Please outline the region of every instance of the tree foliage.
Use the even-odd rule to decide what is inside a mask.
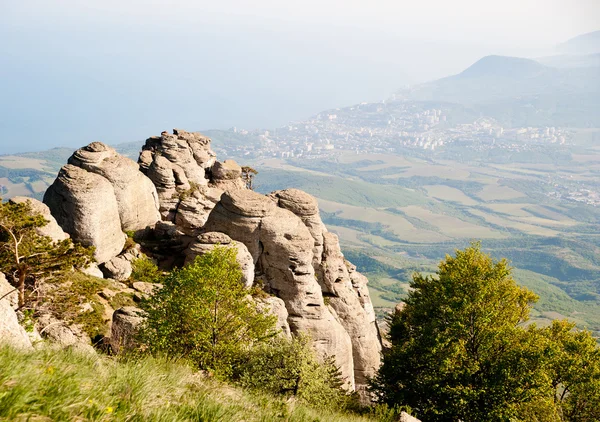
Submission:
[[[418,416],[428,421],[567,420],[571,421],[598,420],[582,416],[598,408],[598,366],[600,362],[596,343],[588,332],[573,332],[573,325],[565,322],[555,322],[550,328],[523,327],[536,296],[531,292],[517,285],[506,260],[496,261],[481,251],[479,243],[475,243],[440,262],[436,276],[414,275],[404,309],[391,316],[389,336],[393,347],[384,355],[383,364],[372,386],[380,400],[391,405],[410,405]]]
[[[347,394],[342,388],[343,383],[339,369],[335,364],[333,357],[320,362],[311,346],[309,336],[300,335],[292,339],[277,337],[270,342],[264,343],[250,349],[241,357],[234,370],[233,377],[238,383],[247,388],[258,389],[274,394],[293,396],[307,403],[321,407],[340,409],[349,399]]]
[[[233,361],[252,345],[268,339],[275,334],[275,316],[263,314],[250,297],[240,281],[242,274],[236,259],[236,248],[217,247],[210,252],[196,258],[193,263],[179,270],[175,270],[164,279],[162,289],[142,303],[142,307],[147,313],[147,321],[141,333],[142,341],[152,352],[191,359],[199,368],[212,370],[225,375],[230,374]]]
[[[93,250],[74,243],[69,239],[53,242],[51,238],[38,234],[36,229],[44,226],[49,223],[42,215],[34,213],[29,202],[17,203],[8,202],[4,203],[0,200],[0,271],[4,272],[19,292],[19,307],[25,306],[30,299],[27,294],[26,286],[30,285],[34,291],[37,282],[42,279],[57,275],[62,272],[69,271],[76,267],[82,267],[93,261]]]

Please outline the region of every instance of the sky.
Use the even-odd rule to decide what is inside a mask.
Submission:
[[[272,128],[309,117],[323,110],[368,101],[381,101],[401,87],[458,73],[485,55],[496,54],[535,57],[551,54],[555,45],[583,33],[600,29],[600,0],[455,0],[451,1],[431,0],[313,0],[293,1],[271,0],[224,0],[207,2],[200,0],[0,0],[0,129],[4,135],[0,145],[0,154],[46,149],[57,146],[79,147],[95,140],[111,143],[138,141],[176,127],[191,130],[239,128]]]

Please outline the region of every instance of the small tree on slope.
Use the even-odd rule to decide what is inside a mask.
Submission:
[[[142,304],[143,309],[147,312],[147,320],[141,334],[142,341],[151,351],[177,357],[184,357],[190,359],[201,369],[210,369],[222,374],[230,374],[233,360],[249,347],[270,338],[276,333],[274,316],[263,314],[249,296],[248,292],[240,281],[242,274],[236,259],[236,250],[232,248],[217,247],[210,252],[196,258],[194,262],[182,269],[173,271],[164,281],[164,287]]]
[[[0,271],[4,272],[19,292],[19,308],[27,304],[26,284],[30,282],[35,287],[37,281],[57,275],[62,272],[71,270],[75,267],[83,267],[93,260],[92,256],[93,250],[73,243],[69,238],[55,243],[49,237],[39,235],[35,229],[44,226],[49,222],[41,215],[33,212],[28,202],[20,203],[2,203],[0,198]]]

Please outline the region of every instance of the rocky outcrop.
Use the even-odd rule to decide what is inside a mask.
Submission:
[[[121,227],[125,231],[137,231],[153,225],[160,219],[158,197],[154,184],[140,172],[137,164],[130,159],[119,154],[112,148],[100,142],[93,142],[87,146],[79,149],[70,157],[68,163],[92,173],[100,175],[112,185],[117,204]]]
[[[340,250],[337,236],[327,231],[319,216],[318,204],[314,198],[306,193],[295,189],[274,192],[267,197],[251,191],[242,190],[225,193],[210,215],[205,226],[205,230],[220,231],[245,244],[252,255],[258,272],[263,275],[269,290],[284,301],[288,314],[288,322],[292,332],[310,332],[317,349],[322,355],[336,356],[337,363],[348,380],[365,394],[368,378],[374,376],[380,364],[381,343],[366,283],[366,278],[356,271],[356,267],[345,260]]]
[[[128,158],[120,155],[112,148],[100,142],[93,142],[87,146],[79,149],[69,158],[69,164],[61,169],[57,178],[47,191],[44,200],[59,225],[77,241],[87,246],[95,246],[95,259],[101,263],[107,262],[119,254],[123,248],[125,239],[123,231],[140,231],[152,226],[160,219],[158,197],[154,184],[140,172],[137,164]]]
[[[114,192],[114,188],[108,180],[101,176],[69,164],[62,167],[54,183],[49,187],[44,196],[44,203],[48,206],[56,220],[63,230],[71,235],[74,240],[86,246],[95,246],[95,259],[101,263],[105,262],[118,255],[123,248],[125,241],[125,236],[121,229],[118,204]]]
[[[9,284],[3,273],[0,273],[0,345],[8,344],[13,347],[27,349],[32,348],[31,340],[24,328],[20,325],[15,309],[18,297],[16,292],[12,285]]]
[[[16,313],[10,305],[7,300],[0,300],[0,344],[7,344],[14,347],[28,349],[32,348],[31,340],[29,338],[26,331],[19,323]]]
[[[41,227],[36,228],[37,235],[46,236],[52,239],[53,242],[58,242],[69,238],[69,235],[62,230],[52,215],[48,206],[40,201],[33,198],[17,196],[10,199],[10,202],[15,203],[28,203],[33,213],[41,215],[47,220],[47,224]]]
[[[241,282],[248,288],[252,286],[254,281],[255,268],[253,259],[244,243],[232,240],[227,234],[216,232],[208,232],[200,235],[194,240],[184,252],[185,258],[185,264],[193,262],[195,258],[213,250],[217,246],[236,247],[236,260],[240,266],[242,273],[242,277]]]
[[[136,337],[140,327],[144,320],[143,312],[141,309],[134,307],[128,306],[117,309],[113,314],[111,330],[110,343],[113,352],[117,354],[121,352],[135,348],[137,344]]]
[[[279,334],[287,338],[291,338],[291,330],[288,321],[289,315],[283,300],[274,296],[270,296],[262,298],[260,297],[254,299],[264,311],[273,315],[277,318],[276,326],[279,331]]]
[[[270,296],[255,299],[260,307],[276,316],[278,326],[284,336],[302,332],[310,334],[318,355],[334,357],[348,388],[356,388],[364,398],[368,396],[366,388],[368,378],[374,375],[380,364],[381,342],[365,278],[344,258],[336,235],[328,232],[321,219],[316,198],[294,188],[278,191],[266,196],[247,189],[242,177],[242,168],[233,161],[218,162],[210,147],[210,139],[200,134],[174,130],[172,134],[164,132],[160,136],[147,139],[139,158],[139,171],[108,147],[98,142],[76,151],[44,198],[62,228],[82,243],[96,246],[97,257],[106,276],[120,280],[129,277],[131,260],[122,251],[124,238],[122,230],[128,227],[142,228],[158,218],[147,250],[164,267],[185,264],[221,245],[235,247],[245,286],[261,285]],[[127,343],[143,319],[136,308],[123,308],[114,312],[111,339],[114,351],[134,345]],[[139,297],[152,294],[151,286],[133,285]],[[134,184],[141,186],[141,192],[134,192]],[[129,202],[137,202],[143,205],[131,207]],[[147,185],[147,181],[154,185],[154,191]],[[145,211],[136,214],[140,206]]]
[[[42,338],[47,339],[54,347],[63,348],[71,348],[82,352],[94,354],[95,350],[91,345],[91,341],[89,337],[80,327],[67,325],[64,321],[58,319],[50,314],[42,314],[37,320],[36,325]]]
[[[251,191],[240,190],[225,193],[209,217],[204,229],[226,233],[233,239],[245,244],[257,265],[258,271],[263,273],[269,290],[284,301],[288,314],[288,323],[292,332],[306,332],[311,336],[316,350],[322,356],[334,356],[344,378],[350,388],[354,388],[354,370],[351,340],[349,335],[326,305],[312,264],[314,241],[309,230],[299,217],[288,210],[277,207],[274,201],[267,197]]]
[[[163,219],[175,223],[188,235],[194,236],[198,234],[206,219],[224,191],[246,188],[241,178],[241,167],[232,160],[227,160],[223,163],[216,162],[216,157],[210,146],[210,139],[198,133],[193,133],[175,129],[172,135],[165,131],[160,136],[147,139],[139,158],[140,169],[150,178],[155,185],[159,196],[160,210]]]

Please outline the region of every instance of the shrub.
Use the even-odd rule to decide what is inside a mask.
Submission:
[[[250,297],[248,292],[240,282],[242,274],[236,259],[236,249],[217,247],[212,251],[196,258],[193,263],[179,270],[174,271],[163,280],[164,287],[152,296],[142,301],[141,305],[148,315],[145,325],[141,331],[141,341],[151,352],[177,357],[183,356],[193,361],[198,368],[212,370],[221,375],[230,374],[233,361],[248,348],[275,335],[275,316],[263,314]]]
[[[155,283],[159,283],[163,281],[164,275],[162,271],[147,257],[144,257],[136,259],[132,262],[132,273],[130,277],[132,280],[144,282]]]
[[[233,379],[243,387],[261,390],[274,394],[293,396],[306,403],[320,407],[340,409],[349,401],[349,395],[341,388],[343,384],[339,370],[331,357],[321,364],[310,344],[310,340],[308,336],[301,335],[292,339],[278,337],[250,349],[242,358],[234,368]]]

